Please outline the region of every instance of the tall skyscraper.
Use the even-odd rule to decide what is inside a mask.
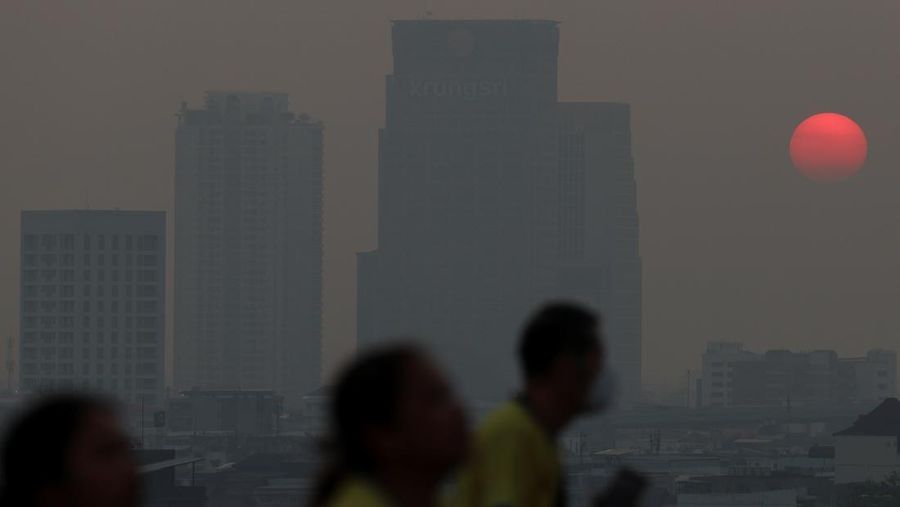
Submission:
[[[20,391],[27,392],[60,389],[88,389],[112,394],[127,402],[141,402],[153,406],[162,404],[164,391],[165,281],[165,213],[145,211],[64,210],[60,211],[23,211],[21,217]]]
[[[386,127],[380,131],[378,249],[358,255],[358,339],[362,346],[391,335],[421,335],[450,366],[469,397],[507,396],[516,383],[514,342],[525,316],[544,300],[561,298],[581,300],[603,311],[611,361],[630,401],[639,396],[641,368],[641,264],[638,248],[638,223],[630,137],[630,114],[628,105],[611,103],[560,103],[557,98],[558,24],[551,21],[454,21],[424,20],[393,23],[393,73],[387,77]]]
[[[182,106],[176,137],[175,270],[175,382],[177,389],[204,388],[275,389],[291,404],[319,385],[321,353],[322,175],[323,126],[304,115],[298,117],[289,111],[287,94],[275,93],[209,92],[202,110]]]

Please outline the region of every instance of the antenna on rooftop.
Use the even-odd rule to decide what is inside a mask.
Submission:
[[[422,16],[422,19],[431,19],[433,16],[433,0],[425,0],[425,6],[424,12]]]

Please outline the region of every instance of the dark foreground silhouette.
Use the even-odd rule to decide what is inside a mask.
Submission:
[[[133,507],[138,506],[138,478],[129,440],[121,428],[113,405],[101,399],[78,395],[56,395],[38,401],[15,421],[6,436],[2,453],[2,497],[0,503],[3,507]]]

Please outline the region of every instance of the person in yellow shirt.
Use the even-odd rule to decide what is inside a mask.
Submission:
[[[318,507],[437,507],[439,488],[450,471],[462,461],[468,448],[469,435],[461,404],[443,375],[428,356],[412,345],[394,345],[365,353],[344,370],[334,388],[331,411],[332,434],[330,463],[317,485],[312,504]]]
[[[564,488],[557,448],[557,437],[571,421],[581,414],[605,408],[611,400],[613,392],[611,378],[605,368],[600,318],[582,306],[566,303],[552,303],[538,310],[526,324],[520,338],[518,354],[525,385],[522,395],[491,412],[477,429],[470,458],[460,474],[455,492],[451,496],[454,507],[559,507],[565,504]]]

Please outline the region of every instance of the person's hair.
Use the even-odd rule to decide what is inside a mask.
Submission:
[[[76,436],[81,429],[86,415],[94,411],[115,411],[114,404],[102,398],[75,394],[54,394],[37,400],[33,406],[23,412],[8,430],[2,449],[2,491],[0,495],[0,505],[7,507],[32,507],[37,504],[37,494],[45,488],[63,484],[67,479],[67,456]]]
[[[349,474],[369,475],[375,465],[373,456],[366,440],[369,428],[390,426],[399,408],[408,366],[412,360],[423,355],[418,348],[408,343],[401,343],[385,346],[365,352],[343,370],[331,392],[331,434],[324,448],[328,454],[326,467],[320,476],[313,495],[313,505],[320,506],[326,504],[341,482]]]
[[[585,307],[574,303],[564,302],[554,302],[545,305],[532,315],[522,331],[518,350],[521,369],[526,380],[537,378],[547,373],[557,359],[564,355],[580,356],[600,346],[599,328],[601,324],[601,318]]]

